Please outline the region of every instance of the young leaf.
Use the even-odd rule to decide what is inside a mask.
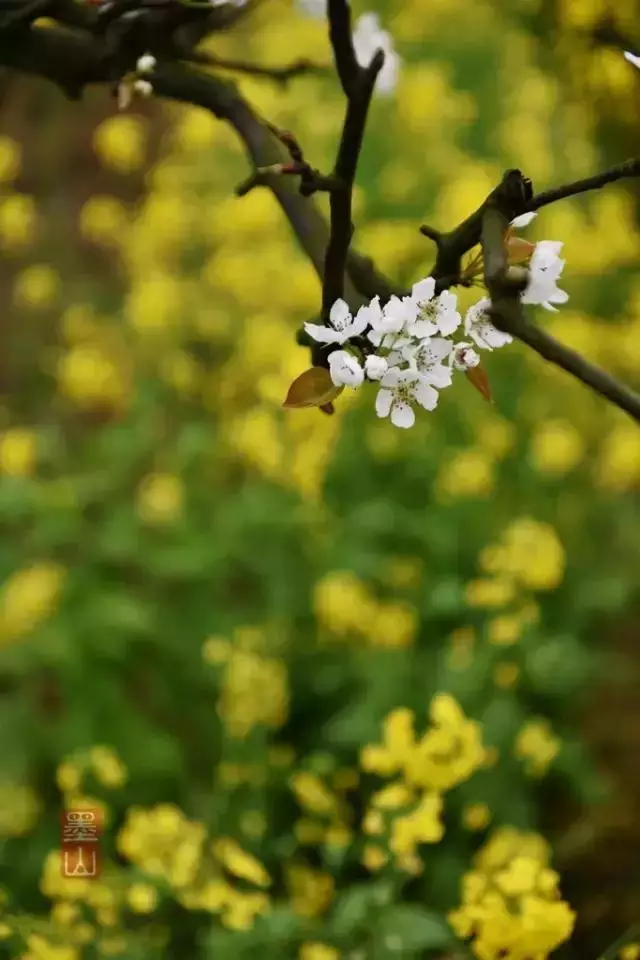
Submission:
[[[512,265],[525,263],[529,261],[535,248],[534,244],[518,236],[513,235],[508,237],[506,242],[508,257],[508,262]]]
[[[301,408],[314,406],[325,407],[343,391],[344,387],[334,385],[328,370],[322,367],[313,367],[298,376],[291,385],[283,405],[287,409]]]
[[[482,395],[489,403],[492,403],[492,397],[488,380],[486,373],[481,365],[466,370],[465,375],[469,381]]]

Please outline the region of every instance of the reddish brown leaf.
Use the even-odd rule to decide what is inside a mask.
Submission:
[[[328,370],[322,367],[313,367],[300,375],[291,385],[283,405],[287,409],[301,408],[314,406],[321,407],[326,406],[342,392],[344,387],[334,385]]]
[[[470,383],[476,388],[489,403],[493,403],[488,379],[485,370],[481,365],[466,370],[465,374]]]

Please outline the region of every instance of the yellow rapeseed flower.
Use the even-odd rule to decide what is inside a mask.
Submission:
[[[127,902],[130,908],[134,913],[141,914],[149,914],[153,912],[158,903],[158,892],[156,888],[146,883],[141,882],[131,884],[127,891]]]
[[[326,944],[317,942],[303,943],[300,949],[299,960],[340,960],[341,954],[337,949]]]
[[[54,612],[66,576],[64,568],[53,562],[44,561],[31,567],[14,572],[4,584],[0,592],[0,643],[5,643],[26,635]]]
[[[470,607],[487,608],[503,607],[512,601],[516,594],[516,587],[512,579],[507,576],[474,580],[468,583],[465,589],[465,601]]]
[[[480,449],[461,450],[449,460],[442,463],[436,479],[436,493],[439,499],[485,498],[491,494],[494,484],[494,470],[492,458]]]
[[[488,806],[484,803],[476,803],[465,806],[463,810],[463,814],[462,818],[463,824],[468,830],[475,831],[479,831],[485,829],[489,824],[491,820],[491,812]]]
[[[214,842],[212,848],[215,856],[232,875],[262,887],[267,887],[271,885],[271,879],[264,866],[254,857],[242,849],[237,842],[229,838],[220,838]]]
[[[21,306],[27,306],[37,308],[43,308],[52,304],[60,295],[62,288],[62,281],[56,270],[48,264],[34,264],[25,268],[16,278],[14,289],[14,298],[16,303]]]
[[[530,453],[531,460],[535,468],[544,474],[562,475],[573,469],[583,458],[585,451],[585,443],[581,435],[571,422],[563,420],[548,420],[539,425],[532,437]]]
[[[334,896],[334,878],[326,872],[315,870],[301,864],[289,865],[286,871],[286,881],[290,896],[292,910],[297,916],[310,918],[320,916],[330,907]]]
[[[94,746],[89,753],[90,762],[96,776],[100,783],[109,788],[119,788],[127,782],[127,769],[116,753],[112,748],[104,746]]]
[[[13,428],[0,433],[0,472],[9,476],[28,476],[33,473],[36,461],[37,437],[34,432],[23,428]]]
[[[138,488],[137,501],[138,513],[143,522],[150,525],[161,525],[174,522],[180,517],[183,507],[184,487],[180,478],[176,475],[163,473],[155,473],[143,478]]]
[[[21,146],[13,139],[6,136],[0,136],[0,182],[5,183],[16,178],[21,169]]]
[[[108,117],[94,132],[93,142],[94,148],[101,161],[107,166],[122,174],[128,174],[139,168],[145,160],[146,135],[144,126],[141,120],[130,115],[117,115]]]
[[[9,252],[20,251],[33,241],[36,229],[37,217],[34,199],[30,196],[17,193],[8,196],[0,201],[0,243],[3,249]]]
[[[0,837],[22,836],[30,832],[37,822],[41,811],[42,805],[38,797],[32,788],[25,784],[2,782],[0,786]]]
[[[554,734],[550,722],[544,718],[537,718],[529,721],[521,728],[517,736],[514,746],[515,755],[525,761],[525,770],[530,776],[541,777],[546,773],[549,766],[560,752],[561,742]]]

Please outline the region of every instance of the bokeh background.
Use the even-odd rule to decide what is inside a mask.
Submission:
[[[470,895],[465,873],[496,882],[517,913],[544,871],[548,895],[576,911],[575,934],[560,950],[569,958],[595,958],[640,917],[639,631],[640,433],[630,419],[516,344],[489,357],[486,364],[496,402],[490,406],[463,381],[443,393],[439,407],[406,433],[376,419],[370,390],[339,398],[336,415],[280,409],[290,383],[309,363],[294,330],[319,312],[320,284],[268,191],[232,195],[249,168],[234,131],[202,110],[144,99],[119,114],[107,90],[92,89],[75,104],[38,79],[2,75],[0,225],[3,348],[0,358],[0,800],[1,956],[43,960],[270,957],[309,960],[466,955],[445,918]],[[446,230],[476,206],[510,166],[520,167],[541,188],[588,175],[638,151],[640,77],[619,51],[640,46],[640,5],[602,0],[404,0],[375,7],[404,61],[396,93],[374,101],[358,178],[356,246],[403,284],[428,275],[434,251],[417,229],[424,220]],[[542,211],[526,236],[565,242],[567,308],[536,317],[556,336],[637,387],[640,365],[638,186],[631,182]],[[312,164],[331,167],[344,108],[332,74],[295,79],[287,87],[240,77],[239,88],[263,116],[296,132]],[[208,45],[216,53],[279,65],[298,55],[331,64],[325,25],[275,0]],[[105,816],[104,869],[99,882],[60,879],[59,810],[74,805],[100,808]],[[439,787],[413,818],[404,770],[410,750],[407,710],[414,711],[417,734],[432,730],[422,760],[438,767]],[[544,892],[539,884],[540,915],[520,955],[546,956]],[[482,960],[498,957],[489,935]]]

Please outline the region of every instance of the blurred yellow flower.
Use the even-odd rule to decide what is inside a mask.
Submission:
[[[126,230],[130,222],[129,214],[123,203],[114,196],[104,195],[93,195],[84,203],[79,216],[79,225],[82,235],[95,243],[119,245],[125,242],[127,237]]]
[[[338,802],[337,797],[317,775],[310,772],[300,771],[294,774],[291,779],[291,786],[298,802],[304,809],[317,814],[329,815],[336,811]]]
[[[630,943],[621,948],[618,954],[619,960],[638,960],[640,957],[640,943]]]
[[[65,569],[53,562],[44,561],[31,567],[20,570],[12,574],[2,587],[0,594],[0,643],[6,643],[27,634],[55,611],[66,574]]]
[[[299,960],[340,960],[341,955],[339,951],[335,948],[319,942],[311,942],[302,944],[299,955]]]
[[[37,437],[34,432],[23,428],[12,428],[0,434],[0,472],[10,476],[28,476],[32,474],[35,468],[37,447]]]
[[[194,880],[201,861],[206,828],[200,823],[188,820],[179,808],[171,804],[160,804],[148,810],[129,806],[125,823],[117,836],[117,845],[120,852],[149,876],[161,878],[177,889],[187,887]]]
[[[0,782],[0,837],[4,838],[22,836],[30,832],[38,820],[42,807],[40,800],[32,788],[25,784],[6,782]]]
[[[464,825],[468,830],[475,831],[479,831],[484,829],[489,825],[492,816],[489,807],[484,803],[475,803],[464,806],[462,820]]]
[[[224,663],[229,659],[232,649],[231,644],[224,637],[212,636],[205,641],[202,648],[202,654],[204,661],[212,665],[218,665]]]
[[[51,943],[39,934],[34,933],[27,936],[27,944],[28,952],[21,957],[20,960],[79,960],[80,955],[75,947],[67,946],[57,946]]]
[[[297,916],[310,918],[320,916],[327,911],[331,904],[334,896],[334,878],[328,873],[312,869],[303,864],[292,864],[285,869],[286,882],[291,901],[291,908]]]
[[[596,483],[603,489],[616,492],[633,489],[640,483],[640,438],[636,424],[621,422],[608,432],[602,444],[595,470]]]
[[[271,885],[271,879],[264,866],[254,857],[242,849],[237,842],[229,838],[220,838],[213,843],[212,849],[216,857],[227,870],[234,876],[262,887],[267,887]]]
[[[98,126],[94,133],[93,144],[97,155],[105,165],[122,174],[129,174],[141,166],[145,159],[146,134],[144,126],[141,120],[130,115],[117,115],[109,117]]]
[[[58,298],[62,290],[62,282],[58,273],[54,268],[46,264],[34,264],[25,268],[16,278],[14,289],[14,297],[17,304],[21,306],[29,306],[37,308],[42,308],[50,305]]]
[[[525,770],[531,777],[543,777],[549,766],[560,752],[561,742],[554,734],[550,722],[543,718],[537,718],[529,721],[521,728],[517,736],[514,746],[515,755],[525,761]]]
[[[13,139],[6,136],[0,136],[0,182],[5,183],[16,178],[21,169],[21,146]]]
[[[517,664],[510,662],[503,662],[498,664],[494,667],[493,676],[494,683],[500,688],[506,690],[513,689],[517,684],[520,674],[520,670]]]
[[[22,194],[10,194],[0,201],[0,242],[3,248],[8,251],[19,250],[33,241],[35,233],[37,218],[35,203],[33,197]]]
[[[374,872],[381,870],[389,861],[389,855],[383,848],[374,844],[365,844],[362,856],[362,863],[369,871]]]
[[[447,916],[456,935],[464,939],[474,937],[471,947],[475,955],[483,960],[496,960],[500,957],[513,960],[526,956],[545,958],[571,936],[576,916],[561,898],[557,886],[558,876],[548,868],[549,853],[547,844],[536,835],[522,833],[512,828],[499,828],[476,855],[474,868],[462,878],[462,906]]]
[[[514,582],[506,576],[498,576],[493,578],[476,580],[468,583],[465,589],[465,599],[467,604],[472,607],[486,608],[503,607],[513,600],[516,594],[516,588]]]
[[[531,439],[530,457],[534,467],[543,473],[557,475],[564,474],[575,467],[583,458],[585,451],[585,443],[580,433],[569,421],[561,420],[548,420],[538,426]]]
[[[321,625],[335,634],[340,635],[350,632],[360,632],[372,623],[375,603],[366,586],[351,571],[334,571],[325,575],[315,586],[313,600],[316,617]]]
[[[480,555],[480,565],[486,572],[505,575],[511,577],[525,587],[538,591],[551,590],[557,587],[563,579],[566,559],[564,550],[555,530],[548,524],[524,516],[511,522],[503,535],[499,544],[485,548]]]
[[[94,746],[89,753],[90,763],[97,778],[102,785],[108,788],[119,788],[125,784],[128,776],[126,767],[112,748],[104,746]]]
[[[233,739],[243,739],[256,726],[264,726],[277,729],[287,721],[289,707],[288,673],[284,661],[271,657],[266,657],[240,648],[233,650],[227,662],[218,707],[218,713],[224,723],[228,733]]]
[[[153,912],[158,903],[158,892],[156,888],[146,883],[141,882],[132,884],[127,891],[127,901],[130,908],[134,913],[141,914],[148,914]]]
[[[138,514],[143,522],[150,525],[161,525],[174,522],[180,518],[183,509],[184,489],[181,479],[177,475],[162,473],[156,473],[147,476],[141,482],[138,489],[137,498]]]
[[[366,631],[367,638],[374,646],[392,649],[402,649],[408,647],[414,642],[418,627],[418,617],[416,609],[407,603],[396,602],[376,605],[375,613],[368,625]]]
[[[59,360],[56,374],[61,393],[83,408],[93,408],[105,405],[112,407],[120,407],[127,397],[129,384],[127,371],[98,346],[90,344],[80,344],[69,349]]]
[[[443,462],[439,469],[436,480],[436,493],[439,499],[457,499],[478,497],[483,498],[487,496],[492,492],[494,484],[494,473],[493,460],[481,449],[460,450],[449,460]]]

